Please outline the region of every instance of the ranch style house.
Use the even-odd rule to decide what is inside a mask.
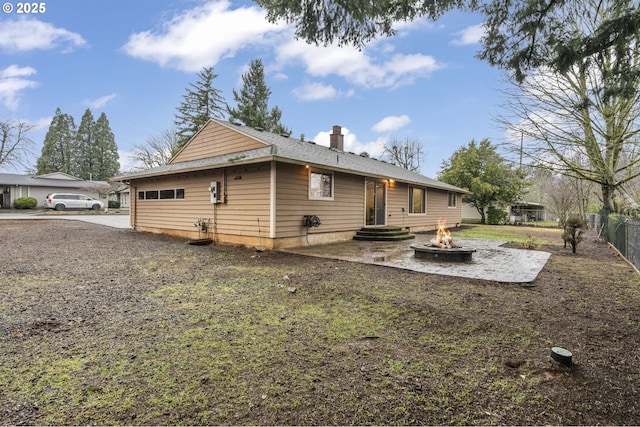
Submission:
[[[110,187],[109,183],[104,181],[88,181],[60,172],[56,172],[42,175],[27,175],[0,173],[0,208],[11,208],[16,199],[24,197],[34,197],[38,202],[38,206],[44,206],[44,201],[47,195],[51,193],[81,193],[89,197],[100,200],[107,204],[106,195]]]
[[[194,239],[201,237],[203,232],[215,241],[242,244],[247,246],[271,249],[328,243],[352,239],[357,231],[364,227],[397,226],[412,232],[435,230],[439,219],[444,219],[451,228],[461,223],[461,197],[465,190],[379,160],[344,151],[344,137],[339,126],[333,126],[329,148],[312,142],[212,118],[174,157],[167,165],[123,175],[113,179],[131,186],[130,215],[131,227],[135,230],[176,235]]]

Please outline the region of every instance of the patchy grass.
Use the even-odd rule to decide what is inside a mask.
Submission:
[[[547,229],[541,230],[540,227],[528,226],[489,225],[483,224],[466,224],[461,228],[455,230],[455,235],[459,237],[488,239],[493,240],[500,240],[518,244],[533,240],[536,244],[557,245],[562,243],[562,229]]]
[[[542,247],[554,254],[532,288],[404,271],[382,267],[222,246],[196,247],[176,239],[73,222],[37,221],[26,227],[7,227],[3,238],[15,241],[0,257],[6,268],[0,288],[0,346],[0,424],[219,425],[373,425],[631,424],[640,419],[638,390],[640,363],[637,357],[640,296],[638,276],[605,246],[588,239],[577,255],[556,245]],[[554,344],[573,350],[576,364],[571,370],[551,363],[548,352]],[[68,241],[66,251],[51,251],[40,243],[45,231],[49,237]],[[536,233],[523,227],[503,227],[511,232]],[[543,242],[549,234],[531,234]],[[483,235],[505,235],[495,230]]]
[[[522,223],[525,226],[540,227],[553,228],[558,228],[559,224],[558,221],[526,221]]]

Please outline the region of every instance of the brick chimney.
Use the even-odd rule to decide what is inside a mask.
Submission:
[[[341,132],[341,126],[334,125],[332,131],[330,135],[330,147],[340,151],[344,151],[344,137]]]

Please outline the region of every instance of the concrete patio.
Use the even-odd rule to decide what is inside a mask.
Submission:
[[[509,283],[533,283],[550,257],[550,253],[541,251],[500,247],[507,242],[483,239],[455,238],[455,245],[476,249],[471,262],[442,262],[416,259],[410,245],[415,243],[419,244],[428,242],[433,236],[432,234],[418,234],[415,240],[396,242],[376,242],[352,241],[323,245],[285,249],[289,252],[305,255],[386,266],[428,273]]]

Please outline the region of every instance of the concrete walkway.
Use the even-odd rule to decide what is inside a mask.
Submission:
[[[507,242],[482,239],[455,238],[455,244],[463,247],[476,249],[471,262],[462,263],[433,261],[416,259],[410,245],[414,243],[425,243],[434,236],[427,234],[418,234],[415,240],[396,242],[376,242],[352,241],[318,246],[287,249],[285,251],[299,254],[400,268],[427,273],[511,283],[530,283],[534,281],[550,257],[550,253],[532,250],[505,248],[499,246]]]
[[[80,214],[58,213],[48,213],[42,210],[30,211],[26,211],[8,210],[0,209],[0,220],[63,220],[74,220],[103,225],[116,228],[121,228],[130,229],[129,214],[93,213]]]

